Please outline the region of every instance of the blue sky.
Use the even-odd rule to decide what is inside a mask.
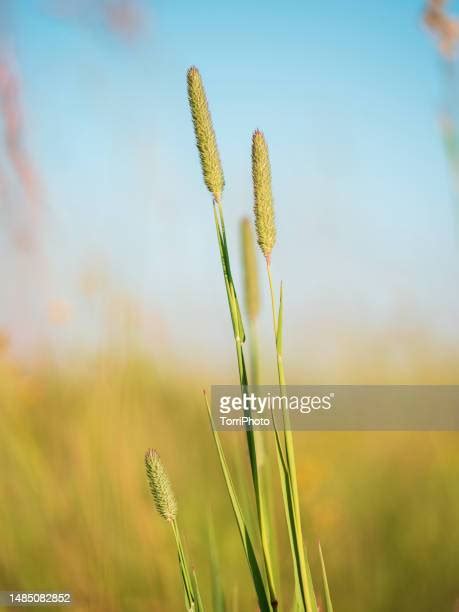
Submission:
[[[88,314],[79,297],[79,276],[91,262],[102,261],[117,285],[126,288],[162,324],[173,347],[193,347],[202,342],[202,324],[209,332],[209,351],[217,348],[227,320],[216,251],[210,200],[202,182],[186,100],[185,73],[191,63],[200,67],[207,89],[226,176],[225,207],[235,257],[238,249],[237,226],[240,216],[251,211],[250,136],[254,127],[264,129],[270,147],[279,239],[272,261],[277,279],[284,278],[291,321],[307,331],[319,320],[332,327],[364,321],[379,328],[404,315],[447,337],[459,330],[458,256],[450,178],[438,127],[438,118],[444,94],[441,68],[433,42],[421,24],[422,2],[303,2],[151,2],[147,35],[130,45],[101,30],[57,19],[42,11],[44,2],[20,0],[15,1],[11,30],[24,85],[28,144],[39,164],[47,189],[46,240],[48,279],[35,320],[48,299],[64,299],[73,305],[75,323],[61,335],[71,342],[89,328]],[[14,319],[14,294],[2,318]],[[12,274],[11,267],[2,263],[2,274]]]

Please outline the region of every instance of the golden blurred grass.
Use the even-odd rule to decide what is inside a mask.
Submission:
[[[232,514],[218,465],[200,393],[201,382],[172,366],[158,365],[152,358],[134,349],[123,355],[112,348],[104,354],[58,364],[50,361],[26,368],[3,358],[0,364],[0,492],[0,590],[69,590],[74,594],[75,610],[134,611],[177,611],[183,606],[174,546],[168,526],[154,513],[144,474],[144,450],[151,446],[159,450],[170,474],[179,503],[179,519],[189,557],[199,574],[208,604],[210,588],[207,516],[213,514],[220,564],[228,601],[236,601],[238,611],[254,610],[254,601]],[[320,570],[315,543],[321,538],[334,600],[340,612],[382,611],[451,612],[459,595],[459,535],[456,522],[459,515],[459,435],[454,433],[302,433],[295,436],[304,530],[316,576]],[[390,382],[399,363],[398,383],[458,383],[458,352],[416,339],[408,366],[388,356],[388,338],[371,343],[379,365],[354,353],[354,362],[336,360],[335,374],[363,382]],[[245,442],[237,432],[222,436],[231,456],[245,456]],[[281,577],[291,576],[285,540],[279,553]],[[249,503],[251,495],[240,480],[241,497]],[[281,499],[277,499],[277,520],[282,521]],[[273,497],[281,497],[277,487]]]

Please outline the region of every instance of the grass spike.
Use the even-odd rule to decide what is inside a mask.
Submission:
[[[150,490],[154,501],[155,506],[159,514],[166,520],[170,522],[175,520],[177,515],[177,503],[168,476],[157,452],[153,449],[150,449],[146,452],[145,459],[146,472]]]
[[[269,262],[272,250],[276,241],[276,232],[272,191],[271,180],[271,172],[269,154],[267,144],[264,135],[260,130],[256,130],[253,134],[252,139],[252,176],[253,182],[254,204],[255,223],[258,243],[267,261]]]
[[[207,98],[201,76],[198,69],[194,66],[189,69],[187,74],[188,94],[189,102],[195,134],[197,147],[199,152],[204,181],[207,188],[212,193],[215,200],[219,201],[225,184],[216,138],[208,105]]]

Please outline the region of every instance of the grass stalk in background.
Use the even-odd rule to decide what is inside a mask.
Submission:
[[[210,562],[211,583],[212,595],[212,608],[213,612],[227,612],[226,600],[222,584],[221,575],[221,568],[217,551],[217,541],[214,524],[211,514],[209,514],[207,523],[208,531],[208,538]]]
[[[241,235],[242,255],[244,279],[244,292],[245,310],[249,324],[249,339],[250,361],[251,366],[250,373],[251,375],[250,380],[252,385],[260,385],[260,356],[257,329],[257,320],[260,310],[260,295],[256,257],[255,247],[250,220],[245,216],[241,221],[240,229]]]
[[[320,541],[318,545],[321,564],[323,578],[323,582],[325,595],[325,606],[326,604],[325,612],[333,612],[333,607],[329,588],[326,570],[322,549]]]
[[[169,478],[161,461],[157,452],[150,448],[146,453],[145,458],[145,463],[147,478],[154,502],[156,508],[158,512],[171,526],[175,539],[179,563],[184,589],[186,607],[189,612],[204,612],[204,608],[202,602],[196,575],[194,571],[190,572],[183,547],[177,522],[177,505]]]

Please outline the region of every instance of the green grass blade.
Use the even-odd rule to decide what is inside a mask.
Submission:
[[[289,540],[293,562],[293,567],[295,584],[296,604],[302,612],[306,612],[306,604],[301,586],[301,578],[299,570],[298,553],[295,543],[295,537],[293,509],[293,504],[290,491],[288,470],[281,446],[280,438],[278,432],[276,432],[276,448],[283,499]]]
[[[240,337],[241,343],[244,343],[246,338],[241,311],[237,297],[232,275],[224,221],[223,210],[220,200],[214,206],[214,212],[219,229],[220,251],[222,260],[222,264],[225,276],[228,280],[228,285],[227,290],[231,295],[232,301],[232,305],[234,309],[235,325],[235,333]]]
[[[204,612],[204,608],[201,596],[199,587],[196,573],[194,569],[193,570],[191,577],[192,586],[195,598],[195,608],[196,612]]]
[[[225,481],[230,498],[238,527],[244,550],[248,563],[261,612],[270,612],[271,608],[262,573],[259,566],[247,525],[232,480],[218,433],[215,429],[206,393],[204,393],[205,400],[211,427]]]
[[[323,580],[325,594],[326,608],[326,612],[333,612],[333,607],[329,587],[326,570],[322,549],[320,541],[318,545],[319,551],[322,570]]]
[[[211,578],[212,600],[212,608],[213,612],[226,612],[227,608],[226,605],[225,596],[221,579],[221,574],[222,576],[217,550],[217,542],[213,522],[209,514],[208,521],[208,536],[210,555],[210,570]]]
[[[306,555],[303,542],[296,470],[293,439],[290,427],[288,412],[284,411],[284,422],[285,461],[278,461],[283,494],[285,515],[287,522],[296,582],[296,593],[301,596],[300,604],[309,612],[318,612],[317,605],[310,568]],[[279,384],[282,388],[286,384],[284,371],[282,350],[283,342],[283,289],[281,284],[279,307],[276,312],[276,307],[271,272],[269,262],[267,262],[267,270],[271,300]],[[278,459],[281,458],[282,446],[277,438]]]
[[[238,334],[239,318],[235,310],[234,299],[234,293],[231,288],[232,284],[231,273],[229,266],[228,255],[226,245],[226,240],[223,236],[223,232],[219,215],[217,209],[216,203],[214,202],[213,210],[220,255],[226,290],[233,329],[234,336],[236,338]]]

